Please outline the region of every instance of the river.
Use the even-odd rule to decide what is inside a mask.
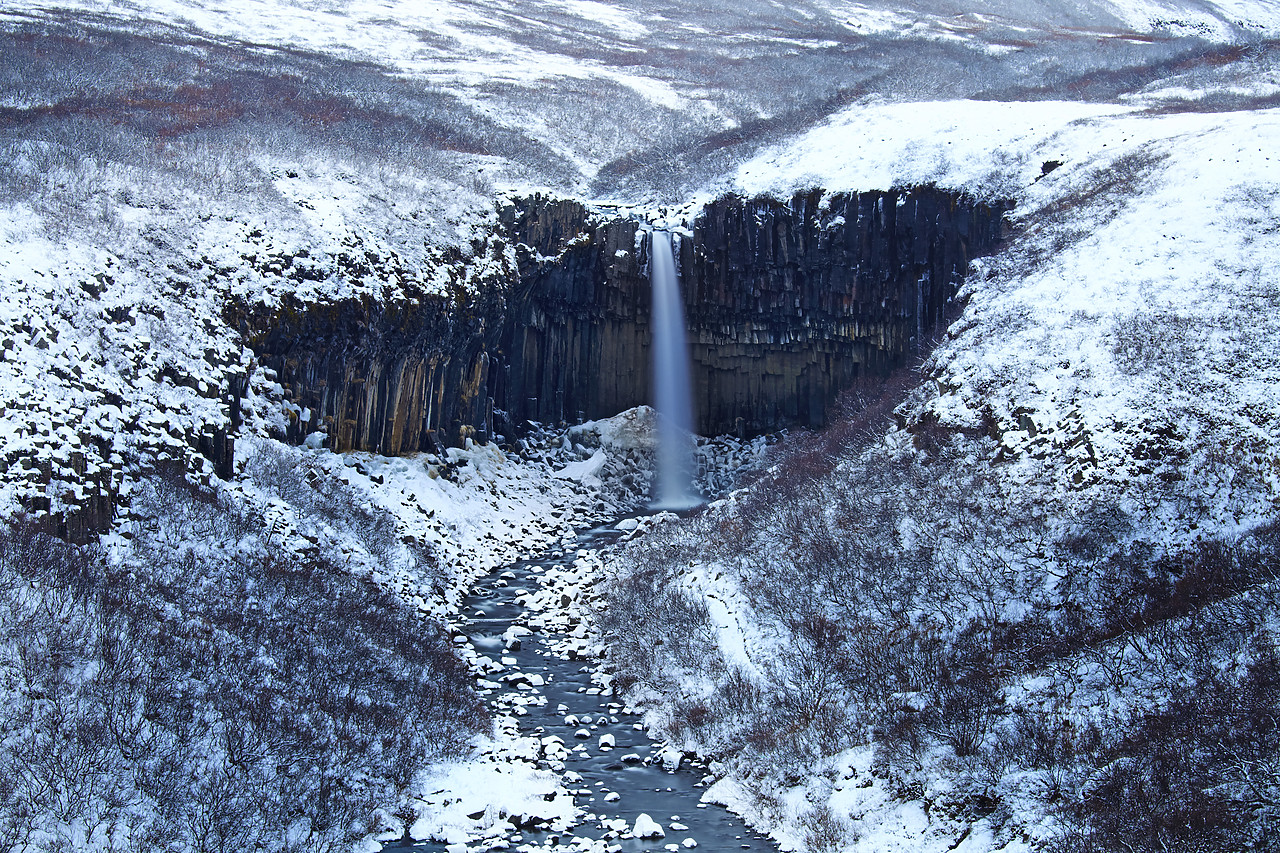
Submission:
[[[531,611],[526,600],[540,589],[539,578],[579,570],[583,556],[612,543],[620,533],[610,525],[580,532],[576,541],[533,558],[497,569],[477,581],[463,605],[461,627],[477,652],[502,663],[504,668],[488,677],[506,683],[482,689],[496,718],[516,710],[519,734],[542,739],[545,746],[539,765],[559,772],[587,817],[568,833],[524,829],[506,837],[511,846],[573,845],[575,839],[602,839],[621,853],[694,849],[701,851],[775,851],[773,843],[748,829],[741,820],[720,806],[703,804],[705,769],[684,760],[674,772],[664,766],[660,746],[648,738],[638,714],[620,704],[599,678],[592,660],[576,659],[565,647],[573,634],[566,623]],[[628,837],[643,813],[662,826],[665,837],[645,839]],[[444,845],[429,842],[416,845],[388,845],[386,849],[444,851]],[[509,638],[527,624],[539,626],[511,650]]]

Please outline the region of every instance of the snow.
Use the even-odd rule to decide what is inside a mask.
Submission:
[[[591,0],[562,0],[557,4],[580,17],[602,23],[624,36],[635,37],[648,35],[649,29],[641,20],[634,10],[619,7],[608,3]]]
[[[656,446],[655,412],[651,406],[639,406],[613,418],[597,421],[589,421],[571,429],[571,434],[577,441],[592,440],[615,452],[652,452]]]
[[[723,573],[707,567],[696,567],[686,575],[685,582],[690,591],[705,601],[711,621],[717,633],[717,644],[727,663],[735,665],[746,672],[760,674],[754,661],[768,659],[768,647],[758,647],[748,652],[748,642],[750,599],[734,582],[732,577],[725,577]],[[753,637],[753,641],[760,642],[763,638]]]
[[[161,169],[83,158],[49,179],[104,204],[102,223],[87,226],[42,200],[5,196],[0,216],[0,509],[10,516],[37,507],[72,513],[100,496],[126,498],[139,488],[136,458],[173,456],[208,483],[212,467],[193,447],[231,425],[230,388],[248,382],[238,459],[271,454],[310,470],[394,519],[396,544],[385,554],[238,471],[227,489],[263,511],[287,548],[322,539],[350,560],[351,571],[398,592],[426,616],[449,619],[472,577],[566,537],[576,525],[603,518],[635,497],[614,481],[653,452],[652,411],[643,408],[557,434],[533,461],[485,445],[395,459],[324,451],[321,432],[288,449],[267,436],[294,415],[276,378],[257,364],[239,332],[220,321],[227,305],[335,304],[347,299],[401,301],[512,274],[514,254],[481,241],[495,221],[489,187],[446,183],[438,174],[262,146],[231,164],[262,187],[251,193],[153,178]],[[1195,112],[1214,96],[1267,99],[1280,90],[1273,76],[1243,73],[1202,87],[1179,76],[1140,87],[1113,102],[863,99],[707,178],[696,199],[729,192],[780,196],[817,185],[832,193],[931,183],[988,198],[1014,198],[1011,240],[1000,256],[977,263],[966,287],[967,309],[929,365],[930,382],[901,413],[904,421],[995,433],[1002,453],[1001,486],[1011,494],[1072,509],[1102,498],[1130,505],[1148,501],[1165,473],[1145,449],[1185,453],[1191,477],[1179,497],[1204,504],[1193,526],[1171,502],[1152,511],[1153,532],[1167,545],[1248,530],[1280,508],[1279,322],[1275,271],[1280,262],[1280,109]],[[641,62],[645,50],[678,32],[748,50],[833,48],[834,39],[714,31],[709,21],[664,19],[649,6],[573,0],[528,3],[366,0],[337,5],[263,0],[156,0],[109,5],[178,38],[186,29],[263,52],[288,48],[367,62],[457,97],[475,115],[523,128],[572,174],[555,178],[496,154],[444,153],[437,172],[455,177],[491,169],[504,189],[583,180],[652,142],[629,129],[599,140],[537,98],[517,105],[497,95],[506,85],[560,93],[580,84],[618,88],[644,122],[711,133],[757,116],[678,73]],[[539,814],[566,825],[576,814],[556,776],[495,758],[525,746],[498,736],[467,760],[432,769],[415,787],[423,803],[410,834],[457,845],[498,830],[509,816]],[[823,789],[817,773],[781,796],[788,810],[774,829],[796,847],[810,802],[862,817],[851,850],[990,850],[996,837],[980,820],[962,840],[932,824],[916,802],[897,803],[882,782]],[[761,679],[780,639],[754,612],[751,592],[712,563],[694,562],[679,587],[705,604],[722,661]],[[1016,32],[1044,9],[994,6],[988,14],[945,15],[925,4],[812,3],[853,34],[904,34],[968,45],[982,29]],[[1100,21],[1090,38],[1124,22],[1138,32],[1276,33],[1280,4],[1227,0],[1211,5],[1129,0],[1081,7]],[[586,623],[593,557],[579,573],[553,577],[532,599],[570,595],[572,606],[539,618]],[[100,2],[29,3],[4,0],[0,12],[11,23],[61,11],[99,14]],[[1107,673],[1083,663],[1081,707],[1124,702],[1102,688]],[[764,821],[738,780],[725,777],[707,795]],[[620,211],[679,225],[697,205]],[[338,274],[339,259],[368,250],[380,259],[365,275]],[[869,781],[871,755],[857,750],[830,759]],[[662,531],[662,517],[618,523],[630,540]],[[427,546],[444,565],[444,578],[432,576],[409,546]],[[104,544],[119,554],[136,520],[124,516]],[[704,446],[704,458],[735,465],[751,453]],[[600,640],[585,627],[565,643],[582,653]],[[995,57],[1020,50],[994,38],[977,46]],[[445,262],[446,248],[477,245],[461,264]],[[30,109],[38,102],[12,92],[5,109]],[[1043,687],[1029,680],[1010,695],[1031,700]],[[472,664],[493,674],[510,664],[477,657]],[[511,649],[529,629],[512,628],[503,643]],[[562,25],[576,47],[553,44]],[[540,675],[507,673],[531,685]],[[904,453],[907,436],[887,440]]]
[[[1190,445],[1222,444],[1242,451],[1255,442],[1273,447],[1280,438],[1280,423],[1259,403],[1280,378],[1270,355],[1280,343],[1280,329],[1257,309],[1276,295],[1267,271],[1280,261],[1280,236],[1265,223],[1278,221],[1272,188],[1280,185],[1280,161],[1273,163],[1274,140],[1280,139],[1280,111],[1267,110],[1223,115],[1128,117],[1107,122],[1103,136],[1108,152],[1085,149],[1083,130],[1076,129],[1068,166],[1037,183],[1015,215],[1028,217],[1081,186],[1099,171],[1127,182],[1123,196],[1088,214],[1091,231],[1009,286],[970,285],[972,313],[937,360],[940,386],[955,388],[927,405],[948,422],[960,401],[979,392],[1000,423],[1009,425],[1006,443],[1024,453],[1068,421],[1078,422],[1073,431],[1090,435],[1095,457],[1081,475],[1129,482],[1145,474],[1132,459],[1134,443],[1158,422],[1171,422]],[[1239,493],[1246,503],[1215,512],[1215,524],[1228,529],[1244,529],[1268,517],[1280,496],[1269,483]],[[1015,409],[1036,424],[1036,437],[1016,429]],[[992,335],[983,328],[1003,328],[1003,334]]]
[[[641,813],[636,819],[631,833],[637,838],[643,839],[656,838],[663,838],[666,834],[662,826],[649,815],[645,813]]]
[[[558,478],[571,479],[586,483],[591,482],[598,482],[597,474],[601,471],[607,460],[607,453],[603,450],[598,450],[585,460],[570,463],[563,468],[555,472],[554,476]]]
[[[1221,113],[1145,112],[1126,106],[1053,102],[1013,103],[963,101],[920,104],[859,104],[838,113],[821,125],[742,164],[720,190],[780,196],[814,184],[835,192],[932,183],[986,197],[1010,195],[1021,199],[1012,221],[1032,223],[1003,255],[978,264],[964,295],[971,301],[964,319],[951,328],[949,345],[935,358],[938,393],[926,407],[942,424],[973,430],[993,411],[1006,445],[1020,454],[1044,443],[1069,422],[1075,425],[1059,440],[1065,444],[1086,433],[1099,459],[1073,467],[1073,474],[1126,481],[1136,474],[1132,448],[1160,421],[1172,420],[1189,445],[1211,443],[1240,452],[1247,445],[1276,447],[1280,427],[1263,402],[1280,377],[1270,356],[1280,344],[1280,331],[1264,306],[1275,297],[1269,272],[1280,260],[1274,187],[1280,186],[1280,112],[1274,109]],[[1077,200],[1070,226],[1081,235],[1023,273],[1016,253],[1039,238],[1037,217],[1065,199]],[[1227,529],[1246,529],[1268,516],[1280,495],[1269,483],[1259,483],[1248,504],[1222,510],[1216,523]],[[1035,424],[1035,439],[1018,422]],[[1111,188],[1095,198],[1099,181]],[[1043,163],[1063,164],[1046,174]]]
[[[1066,160],[1074,152],[1063,135],[1078,127],[1103,128],[1106,120],[1128,113],[1131,108],[1075,102],[1006,102],[966,100],[916,103],[869,103],[846,108],[812,129],[760,153],[736,167],[727,184],[714,189],[752,195],[768,194],[783,197],[800,188],[816,186],[832,190],[872,190],[932,183],[990,196],[1031,186],[1046,159]]]
[[[1253,0],[1218,0],[1201,8],[1177,2],[1153,0],[1116,0],[1115,8],[1122,20],[1137,29],[1160,25],[1189,29],[1221,38],[1230,36],[1229,23],[1241,22],[1247,27],[1260,27],[1275,28],[1280,9],[1274,2],[1257,2]]]
[[[421,793],[420,816],[408,830],[412,839],[466,844],[482,838],[500,836],[512,830],[507,817],[545,819],[552,829],[564,829],[576,823],[581,811],[555,774],[518,762],[465,761],[436,767],[418,786]],[[478,819],[468,816],[483,812]]]

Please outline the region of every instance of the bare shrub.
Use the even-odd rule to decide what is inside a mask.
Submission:
[[[300,450],[271,442],[261,442],[244,460],[244,474],[258,486],[294,507],[299,515],[298,521],[312,537],[319,537],[325,525],[348,534],[361,543],[376,562],[386,565],[393,562],[400,544],[396,522],[389,511],[371,504],[352,487],[335,477]],[[438,579],[439,567],[437,558],[426,543],[417,543],[407,550],[424,580]]]
[[[1112,335],[1112,348],[1118,368],[1129,375],[1157,373],[1161,375],[1179,375],[1199,360],[1205,342],[1201,339],[1206,324],[1200,319],[1167,313],[1134,314],[1117,320]]]
[[[827,806],[816,806],[805,813],[800,820],[803,831],[803,849],[808,853],[838,853],[858,838],[848,820]]]
[[[228,497],[159,470],[137,490],[134,509],[143,521],[122,564],[110,564],[94,549],[68,546],[18,522],[0,530],[0,665],[20,689],[0,717],[8,736],[0,747],[5,838],[64,835],[77,825],[90,834],[120,821],[134,821],[132,838],[159,847],[204,850],[283,849],[290,828],[308,850],[335,850],[349,844],[348,826],[367,821],[375,806],[395,803],[415,773],[433,759],[458,752],[488,721],[466,671],[440,626],[423,621],[396,597],[355,578],[317,552],[304,554],[268,547],[261,537],[262,522],[228,503]],[[138,823],[137,815],[150,813],[160,820]]]

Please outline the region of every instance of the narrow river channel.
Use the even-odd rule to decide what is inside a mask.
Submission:
[[[703,803],[705,770],[683,762],[672,771],[673,755],[661,755],[640,724],[640,716],[620,704],[596,675],[594,661],[579,659],[565,648],[573,633],[539,627],[527,634],[522,630],[526,624],[545,625],[556,621],[535,618],[525,602],[540,589],[539,578],[572,569],[584,554],[609,545],[620,535],[611,525],[580,532],[577,541],[554,549],[533,559],[502,567],[479,579],[464,604],[462,628],[477,652],[503,664],[485,691],[495,716],[517,712],[518,734],[541,739],[544,751],[538,765],[558,771],[586,814],[582,823],[566,833],[524,829],[506,838],[513,849],[526,845],[571,845],[575,838],[605,839],[610,849],[627,853],[676,850],[723,851],[776,851],[776,847],[722,807]],[[641,815],[648,815],[666,833],[661,837],[630,837]],[[444,845],[428,842],[411,847],[390,844],[386,849],[444,851]],[[518,645],[510,640],[520,634]]]

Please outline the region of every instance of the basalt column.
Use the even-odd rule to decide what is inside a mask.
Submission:
[[[535,198],[503,210],[502,219],[517,250],[520,282],[511,294],[501,356],[504,367],[494,389],[497,406],[515,426],[529,420],[553,424],[607,416],[650,401],[649,317],[650,297],[645,254],[647,249],[636,221],[595,217],[578,202]]]
[[[500,211],[497,230],[430,273],[453,281],[448,287],[402,287],[387,298],[369,294],[320,305],[291,299],[279,305],[231,304],[226,319],[240,328],[261,362],[275,371],[291,418],[285,434],[294,441],[322,431],[330,448],[399,454],[519,432],[527,420],[556,424],[603,417],[652,401],[649,259],[641,223],[569,200],[534,197],[510,202]],[[836,394],[858,376],[883,374],[906,360],[941,327],[947,306],[972,258],[993,250],[1001,236],[1004,205],[979,203],[933,187],[828,196],[814,190],[785,201],[728,197],[712,202],[683,227],[678,262],[691,349],[697,428],[701,433],[758,432],[790,425],[822,426]],[[336,264],[315,273],[334,277],[363,274]],[[402,270],[396,278],[412,282],[420,271]],[[373,258],[366,266],[395,262]]]
[[[978,204],[932,188],[825,196],[818,192],[797,195],[787,202],[725,198],[708,205],[694,223],[692,244],[685,254],[687,311],[696,369],[700,427],[705,433],[743,429],[752,432],[794,424],[821,427],[836,393],[862,374],[880,375],[901,364],[929,338],[940,332],[947,307],[972,258],[991,251],[1000,238],[1003,206]]]
[[[727,197],[707,205],[691,224],[692,239],[681,240],[680,267],[692,353],[698,429],[702,433],[758,432],[790,425],[822,426],[836,394],[860,375],[882,375],[905,360],[941,328],[947,306],[972,258],[991,251],[1000,240],[1004,206],[979,203],[931,187],[906,190],[825,196],[816,190],[784,201]],[[646,245],[635,222],[593,214],[577,202],[534,198],[508,208],[502,216],[520,255],[520,286],[504,338],[506,367],[497,400],[515,420],[568,421],[606,416],[653,399],[647,374],[650,342]]]
[[[364,450],[395,456],[464,442],[469,436],[484,441],[492,435],[492,368],[504,303],[501,287],[489,288],[464,298],[448,294],[420,293],[391,305],[370,299],[353,299],[322,305],[288,305],[264,319],[247,314],[236,317],[263,365],[274,370],[288,406],[287,438],[300,443],[310,432],[324,432],[326,445],[337,451]]]

